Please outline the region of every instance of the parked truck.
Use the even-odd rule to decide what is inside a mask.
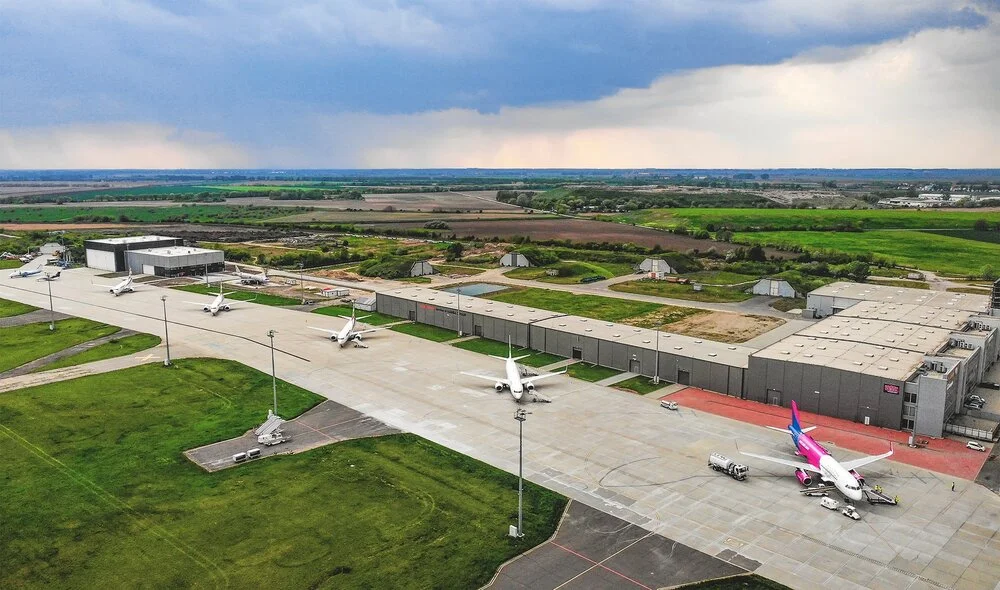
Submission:
[[[745,480],[748,475],[749,469],[746,465],[739,464],[720,454],[716,453],[712,453],[709,458],[708,466],[716,471],[724,473],[739,481]]]

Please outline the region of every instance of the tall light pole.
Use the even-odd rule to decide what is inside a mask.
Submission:
[[[51,287],[52,281],[51,279],[46,281],[47,282],[49,299],[50,303],[50,319],[49,330],[54,332],[54,311],[52,293]]]
[[[524,536],[523,531],[523,424],[526,419],[526,415],[531,413],[523,409],[518,409],[515,414],[515,418],[519,423],[519,474],[518,497],[518,520],[516,533],[516,537],[520,538]]]
[[[461,314],[461,286],[458,286],[457,289],[457,326],[457,331],[458,337],[462,337]]]
[[[304,281],[303,276],[304,266],[304,262],[300,262],[300,286],[302,301],[302,305],[305,305],[305,300]]]
[[[171,365],[170,351],[169,346],[169,338],[166,305],[167,295],[161,295],[161,300],[163,307],[163,314],[164,328],[166,347],[166,357],[164,361],[164,366],[167,367]]]
[[[267,332],[267,336],[270,338],[272,373],[272,382],[274,413],[276,416],[278,413],[277,403],[276,386],[275,359],[274,354],[274,337],[277,332],[272,329]]]
[[[653,383],[658,385],[660,381],[659,374],[659,339],[660,333],[658,329],[656,331],[656,349],[654,365],[655,366]]]

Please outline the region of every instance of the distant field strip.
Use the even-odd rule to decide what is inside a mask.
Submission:
[[[891,229],[963,229],[972,230],[975,222],[981,219],[991,223],[1000,221],[1000,211],[954,210],[910,210],[888,209],[837,210],[815,209],[740,209],[677,208],[673,209],[648,209],[614,216],[619,221],[660,228],[671,228],[682,224],[694,229],[705,229],[710,223],[716,227],[728,226],[738,231],[748,228],[770,227],[778,230],[796,227],[806,229],[813,227],[828,229],[837,226],[850,226],[868,230]]]

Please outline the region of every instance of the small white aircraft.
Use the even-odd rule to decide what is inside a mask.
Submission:
[[[509,338],[508,345],[508,357],[501,357],[493,355],[488,356],[504,361],[506,378],[500,378],[493,376],[464,372],[462,374],[494,382],[494,387],[497,392],[502,392],[506,387],[517,402],[521,401],[526,391],[531,397],[531,401],[551,402],[551,400],[535,392],[535,382],[551,377],[564,374],[565,370],[560,372],[531,376],[522,377],[521,370],[517,361],[532,355],[513,357],[512,352],[512,345]]]
[[[239,266],[234,264],[238,278],[239,276],[241,284],[252,285],[254,284],[259,285],[264,285],[268,284],[269,280],[266,269],[264,269],[262,273],[256,274],[243,272]]]
[[[38,274],[42,272],[42,264],[35,267],[30,269],[24,268],[18,269],[12,272],[9,278],[23,278],[31,276]]]
[[[213,317],[220,311],[230,311],[235,303],[231,301],[226,301],[225,297],[234,293],[232,292],[224,293],[222,290],[222,285],[220,281],[220,288],[219,293],[211,302],[207,304],[200,302],[192,302],[188,301],[189,304],[201,306],[205,312],[210,312]]]
[[[115,285],[100,284],[92,283],[93,284],[105,288],[116,297],[123,293],[134,292],[133,279],[132,274],[130,269],[128,276]]]
[[[355,309],[352,308],[352,316],[339,316],[348,321],[343,328],[338,331],[309,326],[312,329],[324,332],[328,334],[330,339],[337,342],[340,347],[344,346],[349,342],[353,341],[360,344],[362,339],[362,335],[373,332],[386,329],[387,328],[372,328],[364,330],[354,330],[358,321],[370,316],[355,317]]]
[[[56,274],[52,274],[45,272],[45,276],[36,280],[41,281],[53,281],[59,279],[61,275],[61,270],[54,273]]]

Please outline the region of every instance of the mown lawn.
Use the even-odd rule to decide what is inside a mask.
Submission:
[[[455,339],[459,337],[456,330],[450,330],[430,325],[417,323],[407,323],[393,326],[391,330],[430,340],[436,342],[442,342]]]
[[[40,309],[39,308],[18,302],[4,299],[0,299],[0,317],[9,317],[19,315]]]
[[[695,291],[692,284],[683,284],[653,279],[641,279],[639,280],[611,285],[610,289],[616,291],[704,302],[737,302],[749,299],[753,296],[744,290],[750,287],[723,287],[707,285],[702,285],[702,291]]]
[[[599,381],[623,373],[615,369],[579,362],[567,367],[566,375],[579,379],[591,382]]]
[[[584,294],[575,294],[570,292],[536,288],[513,288],[499,292],[483,295],[482,297],[497,301],[525,306],[608,321],[620,321],[650,313],[664,307],[660,304]]]
[[[752,275],[720,270],[703,270],[684,274],[683,276],[691,280],[710,285],[728,285],[743,284],[755,281],[763,277],[756,275]]]
[[[68,356],[36,369],[32,372],[38,372],[78,365],[96,361],[128,355],[139,352],[158,345],[162,341],[159,336],[148,334],[135,334],[119,339],[113,339],[108,342],[78,353]]]
[[[272,295],[263,292],[246,290],[231,284],[224,284],[223,289],[224,293],[229,293],[226,298],[233,301],[252,301],[260,305],[282,306],[301,305],[301,299],[295,299],[287,297]],[[173,287],[178,290],[204,295],[210,298],[218,295],[219,291],[218,285],[211,286],[203,284],[188,285]],[[209,298],[206,303],[210,302]]]
[[[483,338],[477,338],[456,343],[452,346],[484,354],[503,357],[508,357],[508,344]],[[531,367],[540,367],[564,360],[564,358],[547,353],[522,348],[514,347],[513,356],[531,355],[516,362]]]
[[[485,268],[477,268],[469,266],[446,264],[435,265],[435,269],[442,274],[469,276],[480,274],[486,270]]]
[[[55,322],[55,331],[50,331],[48,322],[36,323],[4,328],[0,332],[0,348],[3,352],[0,356],[0,372],[4,372],[35,360],[84,342],[116,333],[121,328],[80,318],[71,318]]]
[[[565,261],[542,267],[523,267],[514,269],[505,273],[504,276],[515,279],[530,280],[559,284],[579,284],[584,278],[593,277],[599,277],[605,279],[631,274],[634,272],[633,265],[625,263],[601,263],[574,261]],[[549,276],[546,272],[550,270],[556,270],[559,274],[555,276]]]
[[[350,588],[469,588],[483,585],[501,562],[549,537],[557,523],[566,499],[526,482],[524,539],[514,540],[504,536],[517,511],[517,478],[411,434],[343,442],[295,455],[279,455],[208,475],[184,457],[182,451],[241,434],[263,421],[272,396],[270,376],[230,361],[184,359],[171,368],[150,365],[0,394],[0,435],[7,443],[0,469],[4,500],[0,505],[0,587],[107,588],[111,587]],[[322,400],[317,395],[279,381],[280,414],[291,418]]]
[[[614,383],[613,387],[633,392],[641,395],[645,395],[661,389],[671,383],[662,379],[658,384],[654,384],[652,378],[644,376],[637,376],[615,384]]]
[[[25,264],[17,260],[10,260],[4,259],[0,261],[0,270],[14,269],[19,268]]]
[[[365,317],[358,322],[374,326],[378,326],[390,323],[404,321],[403,319],[375,312],[357,310],[355,313],[358,318]],[[352,307],[349,305],[332,305],[315,309],[310,313],[314,313],[336,317],[350,317],[352,313]]]

